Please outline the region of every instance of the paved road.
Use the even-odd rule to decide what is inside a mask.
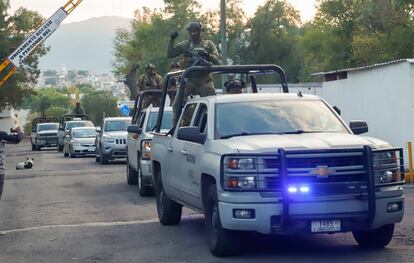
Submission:
[[[72,262],[258,262],[414,262],[414,188],[408,186],[407,191],[406,217],[402,224],[398,225],[394,239],[388,248],[380,251],[364,251],[357,246],[350,234],[323,235],[296,237],[270,237],[253,234],[244,236],[245,246],[241,255],[233,258],[219,259],[210,255],[204,238],[203,225],[204,221],[203,217],[189,210],[185,210],[184,218],[180,226],[165,227],[160,225],[157,219],[154,198],[139,198],[136,187],[127,185],[125,181],[125,164],[121,162],[103,166],[95,163],[93,158],[64,159],[62,154],[55,151],[30,152],[28,142],[17,146],[8,146],[8,174],[6,178],[5,194],[0,202],[0,231],[5,231],[6,235],[0,237],[0,263]],[[27,155],[35,158],[35,169],[22,171],[13,170],[15,163],[24,159]]]

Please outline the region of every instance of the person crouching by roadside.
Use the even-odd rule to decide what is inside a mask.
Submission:
[[[0,130],[0,201],[3,191],[4,182],[5,176],[6,163],[5,144],[7,143],[18,144],[23,138],[23,134],[19,127],[12,132],[14,133],[8,134],[7,132],[3,131]]]

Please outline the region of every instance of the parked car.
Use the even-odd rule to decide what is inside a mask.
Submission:
[[[65,157],[69,157],[73,158],[77,156],[94,155],[96,150],[95,140],[96,134],[96,127],[75,127],[70,129],[64,139],[64,143],[63,152]]]
[[[36,125],[32,131],[31,136],[31,140],[32,150],[41,150],[42,147],[56,147],[58,143],[58,139],[57,135],[58,131],[59,123],[41,123]]]
[[[151,178],[152,174],[151,163],[151,147],[153,134],[151,134],[156,124],[158,116],[158,108],[151,108],[151,107],[142,111],[138,118],[134,118],[134,123],[128,128],[127,147],[127,184],[138,184],[138,188],[140,196],[149,196],[152,192],[152,182]],[[167,107],[164,111],[164,117],[162,127],[163,132],[169,131],[172,127],[172,107]]]
[[[102,123],[102,126],[97,128],[96,141],[96,162],[100,162],[102,164],[107,164],[111,160],[125,158],[126,156],[127,127],[130,125],[132,117],[117,117],[115,118],[111,117],[109,118],[105,118]]]
[[[82,119],[83,118],[87,118],[87,116],[86,115],[82,115],[79,117],[74,117],[79,115],[65,115],[61,117],[61,120],[59,125],[58,138],[58,151],[62,151],[64,146],[64,138],[65,136],[71,128],[78,127],[95,127],[93,123],[91,121]]]

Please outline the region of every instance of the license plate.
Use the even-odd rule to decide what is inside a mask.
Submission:
[[[311,231],[316,233],[319,232],[337,232],[341,230],[341,221],[339,220],[313,220],[311,223]]]

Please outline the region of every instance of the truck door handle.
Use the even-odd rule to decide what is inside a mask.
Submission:
[[[168,151],[173,152],[173,147],[168,147]]]
[[[181,151],[182,155],[188,155],[188,151],[183,150]]]

